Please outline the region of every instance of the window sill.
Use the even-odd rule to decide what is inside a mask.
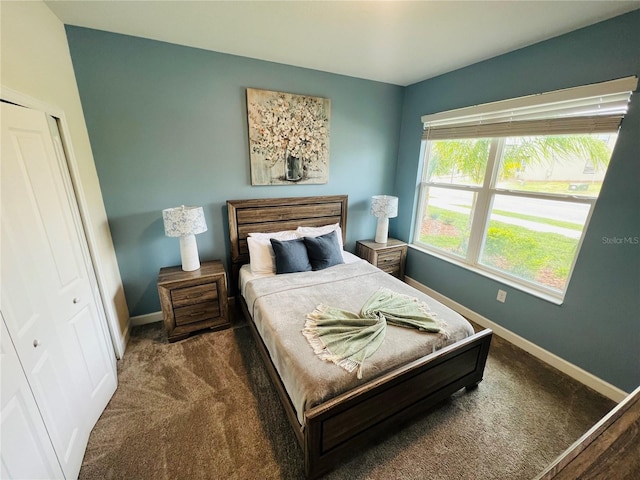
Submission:
[[[558,294],[556,295],[539,290],[533,287],[521,284],[511,279],[484,268],[476,266],[472,266],[457,260],[455,258],[432,251],[413,244],[408,244],[409,248],[457,266],[474,273],[490,279],[553,304],[558,305],[562,305],[564,301],[564,294]]]

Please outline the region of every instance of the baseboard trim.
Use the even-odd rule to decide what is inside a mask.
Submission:
[[[527,352],[549,365],[603,395],[616,402],[622,401],[629,394],[622,390],[577,366],[565,360],[479,314],[417,281],[405,275],[404,281],[408,284],[430,296],[469,319],[483,327],[491,329],[497,335]]]
[[[161,311],[157,311],[159,312],[154,312],[147,314],[136,316],[130,318],[130,326],[133,327],[144,325],[151,323],[154,323],[159,321],[163,321],[163,315]]]

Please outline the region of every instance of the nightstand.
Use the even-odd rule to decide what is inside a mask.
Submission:
[[[229,321],[226,272],[221,261],[202,262],[200,269],[188,272],[182,270],[181,266],[160,268],[158,280],[158,290],[169,342],[173,342],[187,337],[193,332],[207,328],[215,330],[227,328],[231,325]]]
[[[386,272],[403,280],[404,275],[407,251],[407,243],[401,241],[390,237],[385,244],[375,242],[371,240],[360,240],[356,242],[356,255],[364,259]]]

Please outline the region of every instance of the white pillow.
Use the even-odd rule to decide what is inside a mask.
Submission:
[[[331,232],[336,231],[341,251],[344,250],[341,227],[340,228],[339,222],[335,224],[318,227],[309,227],[299,226],[296,231],[300,237],[308,236],[306,237],[315,237],[326,234]]]
[[[247,240],[250,258],[250,263],[252,274],[271,274],[276,272],[275,259],[275,254],[270,242],[270,238],[274,238],[282,241],[300,238],[296,231],[280,231],[282,232],[264,233],[249,233]]]

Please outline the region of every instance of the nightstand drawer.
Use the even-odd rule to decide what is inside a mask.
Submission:
[[[400,265],[396,264],[397,265],[393,265],[385,267],[378,267],[384,272],[394,276],[399,277],[400,275]]]
[[[182,288],[179,288],[171,291],[172,306],[176,308],[198,303],[216,300],[218,296],[217,282],[213,282],[213,283]]]
[[[205,303],[200,303],[186,306],[174,309],[175,323],[177,326],[214,319],[215,318],[220,316],[220,308],[218,302],[207,302]]]
[[[392,250],[390,251],[379,252],[378,255],[377,266],[382,269],[393,267],[399,267],[401,261],[402,255],[402,251],[398,250]]]
[[[386,273],[390,274],[394,276],[399,277],[400,267],[399,263],[394,265],[386,266],[385,267],[381,266],[379,268]]]

